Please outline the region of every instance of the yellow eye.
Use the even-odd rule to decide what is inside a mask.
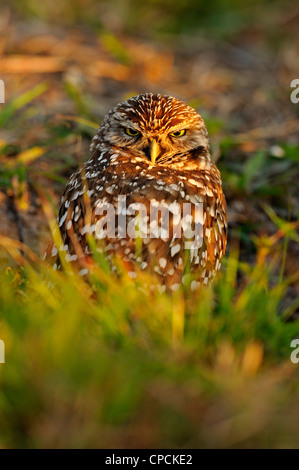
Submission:
[[[186,134],[186,130],[184,129],[185,130],[181,130],[175,131],[171,133],[170,132],[170,136],[175,137],[181,137],[185,135]]]
[[[140,135],[140,132],[136,130],[129,128],[125,128],[125,133],[130,136],[136,136]]]

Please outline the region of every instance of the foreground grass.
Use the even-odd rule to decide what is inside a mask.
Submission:
[[[298,447],[298,366],[290,361],[290,342],[298,333],[298,323],[287,321],[288,311],[280,312],[286,283],[273,284],[273,268],[260,258],[254,267],[238,263],[237,254],[232,251],[216,284],[197,293],[178,292],[174,297],[142,288],[142,280],[134,282],[124,275],[119,279],[114,278],[103,268],[97,267],[92,277],[93,288],[74,273],[52,272],[42,263],[23,262],[20,269],[2,271],[0,285],[0,337],[5,343],[6,362],[0,366],[0,445],[5,448],[50,448],[72,447],[95,448],[266,447]],[[236,275],[243,272],[242,287],[236,288]],[[14,258],[18,250],[12,243],[9,249]]]

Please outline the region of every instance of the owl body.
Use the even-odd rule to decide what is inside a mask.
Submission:
[[[78,265],[80,274],[87,273],[86,260],[90,253],[86,234],[90,234],[95,238],[98,249],[105,251],[113,266],[115,257],[120,259],[132,278],[139,269],[149,271],[157,275],[162,285],[171,290],[177,289],[184,280],[187,267],[192,276],[191,288],[195,288],[210,281],[220,267],[220,260],[225,251],[227,232],[226,202],[222,190],[220,173],[211,159],[207,130],[202,118],[194,109],[173,97],[149,94],[144,94],[130,99],[112,109],[107,115],[91,143],[91,155],[83,167],[71,176],[62,198],[58,219],[67,260]],[[52,255],[57,257],[57,249],[53,247]]]

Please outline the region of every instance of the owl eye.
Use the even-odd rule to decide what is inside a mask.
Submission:
[[[125,128],[124,131],[127,135],[132,136],[136,136],[140,135],[140,132],[136,130],[129,128]]]
[[[175,137],[181,137],[185,135],[186,133],[186,129],[184,129],[182,130],[175,131],[171,133],[170,132],[170,136]]]

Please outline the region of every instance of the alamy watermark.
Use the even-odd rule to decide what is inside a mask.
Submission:
[[[299,363],[299,339],[293,339],[291,342],[290,347],[295,349],[291,352],[290,359],[292,363],[297,364]]]
[[[5,102],[5,85],[3,80],[1,78],[0,81],[0,104],[6,103]]]
[[[299,79],[293,79],[290,85],[291,88],[295,88],[292,92],[290,96],[291,102],[295,104],[299,103]]]
[[[93,229],[96,238],[100,239],[109,238],[118,238],[123,239],[127,237],[134,239],[160,238],[163,240],[184,238],[184,249],[197,249],[202,246],[203,238],[203,222],[204,218],[203,203],[184,203],[181,205],[176,202],[168,204],[165,200],[159,201],[152,199],[149,205],[149,211],[146,205],[140,202],[133,202],[127,206],[127,200],[125,195],[119,195],[116,205],[111,204],[104,200],[101,200],[97,203],[95,213],[99,218]]]
[[[5,363],[5,348],[4,341],[2,340],[0,340],[0,363]]]

